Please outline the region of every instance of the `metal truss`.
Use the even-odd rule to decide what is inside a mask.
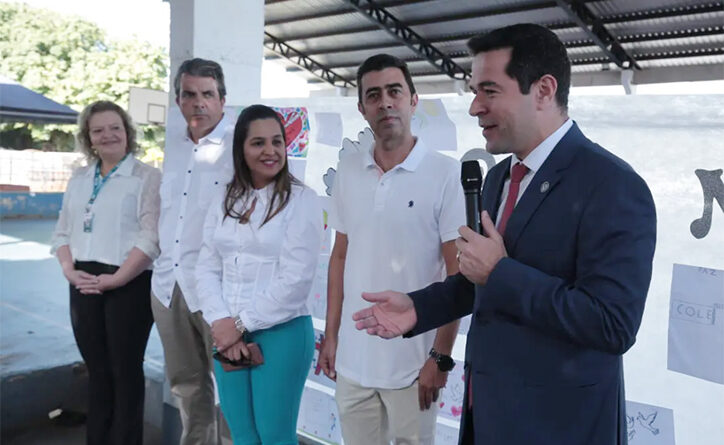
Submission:
[[[469,73],[457,64],[449,57],[391,14],[385,9],[376,4],[373,0],[347,0],[347,2],[379,27],[387,32],[400,42],[406,46],[416,54],[426,60],[441,72],[454,79],[466,79],[470,77]]]
[[[583,3],[578,0],[556,0],[556,2],[566,13],[602,50],[610,60],[623,69],[640,68],[633,57],[625,50],[615,36],[608,31],[600,18],[594,15]]]
[[[356,12],[353,6],[348,7],[344,6],[344,7],[317,12],[285,18],[269,20],[265,21],[265,25],[277,25],[324,18],[333,17]],[[384,4],[384,7],[388,8],[432,1],[435,0],[395,0],[393,1],[389,1]]]
[[[288,45],[288,44],[266,32],[265,35],[270,39],[263,44],[266,48],[285,58],[330,84],[334,86],[347,87],[356,87],[355,81],[348,80],[320,63],[312,59],[305,54]]]

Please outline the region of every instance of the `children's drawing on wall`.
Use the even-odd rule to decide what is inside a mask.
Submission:
[[[315,349],[309,373],[307,379],[331,388],[336,388],[335,382],[325,376],[318,360],[322,342],[324,338],[324,334],[322,331],[315,329]]]
[[[284,124],[287,143],[287,152],[288,156],[306,158],[309,147],[309,139],[310,127],[308,113],[306,107],[273,107],[279,114]]]
[[[442,397],[438,400],[439,408],[438,415],[457,421],[461,418],[463,406],[463,399],[465,386],[464,373],[464,366],[462,362],[456,360],[456,364],[452,371],[449,372],[446,386],[442,392]]]
[[[316,133],[315,142],[321,143],[327,145],[338,147],[342,141],[343,129],[343,121],[340,113],[332,112],[319,112],[314,114],[316,126]]]
[[[341,442],[341,435],[339,423],[339,416],[333,396],[326,393],[305,387],[302,397],[302,402],[298,419],[297,428],[318,439],[337,444]]]
[[[322,320],[326,319],[327,285],[327,273],[329,262],[329,254],[320,254],[316,272],[309,295],[307,304],[312,317]]]
[[[420,99],[411,122],[411,133],[424,139],[427,146],[438,151],[457,151],[457,135],[455,123],[448,116],[445,107],[440,99]]]
[[[435,445],[457,445],[458,443],[459,430],[457,428],[443,424],[439,423],[436,425],[435,438]]]
[[[669,409],[626,400],[626,410],[627,432],[629,444],[634,445],[675,445],[673,415],[673,411]]]
[[[684,265],[674,264],[671,288],[668,341],[668,369],[724,385],[724,270]]]

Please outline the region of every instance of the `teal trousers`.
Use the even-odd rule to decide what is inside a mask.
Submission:
[[[220,405],[229,427],[234,445],[278,445],[297,444],[296,427],[300,404],[305,381],[310,368],[314,350],[314,332],[310,316],[302,316],[271,328],[250,333],[250,341],[259,344],[264,358],[264,364],[251,368],[228,372],[224,371],[218,362],[214,360],[214,370],[219,393]]]

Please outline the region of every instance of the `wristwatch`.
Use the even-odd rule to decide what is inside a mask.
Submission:
[[[236,329],[243,335],[246,331],[247,330],[242,321],[239,315],[237,315],[233,317],[233,318]]]
[[[442,354],[438,352],[432,347],[428,355],[433,358],[438,367],[441,372],[449,372],[455,367],[455,363],[451,356]]]

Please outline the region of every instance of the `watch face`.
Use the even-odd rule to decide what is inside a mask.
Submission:
[[[447,357],[440,357],[438,361],[437,362],[439,370],[443,372],[447,372],[453,369],[455,365],[455,364],[454,360],[450,357],[445,356]]]

